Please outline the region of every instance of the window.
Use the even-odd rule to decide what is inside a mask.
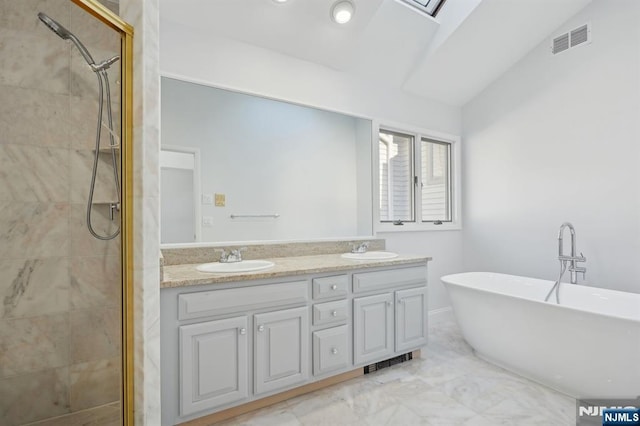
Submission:
[[[406,3],[414,7],[430,16],[435,17],[441,9],[445,2],[445,0],[402,0]]]
[[[421,189],[421,198],[422,221],[436,221],[449,222],[452,220],[451,209],[451,178],[450,173],[451,153],[451,143],[436,141],[430,139],[422,138],[421,143],[421,168],[422,172]]]
[[[401,131],[379,128],[378,151],[379,168],[378,172],[379,222],[390,231],[392,226],[406,225],[412,229],[427,229],[435,225],[456,225],[457,213],[454,197],[455,192],[454,183],[453,164],[455,155],[454,138],[436,138],[419,133]]]

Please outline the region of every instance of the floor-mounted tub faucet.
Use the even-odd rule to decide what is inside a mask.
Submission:
[[[560,270],[558,278],[546,296],[544,300],[548,301],[555,289],[556,303],[560,303],[559,291],[562,278],[567,269],[571,272],[571,284],[577,284],[577,274],[582,272],[584,280],[586,273],[586,267],[578,267],[577,262],[586,262],[586,259],[581,252],[579,257],[576,254],[576,239],[575,230],[572,224],[568,222],[562,224],[558,233],[558,259],[560,263]],[[570,256],[564,256],[564,246],[563,235],[565,228],[569,228],[571,240],[571,252]],[[570,266],[567,268],[567,264]]]
[[[581,252],[579,257],[576,254],[576,237],[575,230],[572,224],[568,222],[566,222],[561,225],[558,235],[558,241],[559,253],[558,258],[560,262],[569,262],[569,270],[571,274],[571,278],[570,279],[572,284],[577,284],[577,274],[582,273],[583,280],[585,279],[586,271],[586,267],[578,267],[577,262],[586,262],[586,259]],[[565,256],[563,253],[563,233],[565,228],[569,228],[571,240],[571,252],[570,256]]]

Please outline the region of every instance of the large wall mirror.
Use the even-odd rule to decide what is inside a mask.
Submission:
[[[320,239],[372,235],[372,183],[371,150],[372,124],[370,120],[163,77],[162,82],[161,221],[161,240],[162,244],[175,243]]]

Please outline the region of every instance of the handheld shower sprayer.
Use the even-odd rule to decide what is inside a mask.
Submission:
[[[110,140],[109,146],[111,155],[117,201],[110,203],[110,214],[112,218],[114,210],[118,210],[120,206],[121,191],[118,173],[118,161],[116,155],[117,144],[114,130],[109,81],[107,71],[120,57],[114,56],[97,64],[87,49],[77,37],[59,23],[45,14],[41,12],[36,16],[54,33],[64,40],[70,40],[76,47],[98,79],[98,113],[93,166],[86,214],[86,221],[89,232],[96,238],[100,240],[110,240],[116,237],[120,231],[120,225],[113,234],[101,235],[94,230],[91,218],[92,214],[93,200],[99,159],[102,123],[104,105],[106,102],[108,132]]]
[[[72,41],[79,51],[85,60],[90,66],[95,64],[94,60],[89,52],[76,36],[56,21],[40,11],[38,14],[38,18],[51,30],[64,40],[68,40]]]

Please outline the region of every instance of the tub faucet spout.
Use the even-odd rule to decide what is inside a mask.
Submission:
[[[572,224],[568,222],[566,222],[561,225],[558,235],[558,258],[561,263],[569,262],[569,267],[567,268],[571,274],[571,284],[577,284],[577,274],[582,272],[582,277],[584,280],[586,273],[586,268],[577,266],[577,262],[586,262],[586,259],[582,253],[578,256],[576,253],[576,235],[575,230]],[[563,235],[565,228],[569,228],[571,241],[571,251],[570,256],[564,255],[564,248]]]

